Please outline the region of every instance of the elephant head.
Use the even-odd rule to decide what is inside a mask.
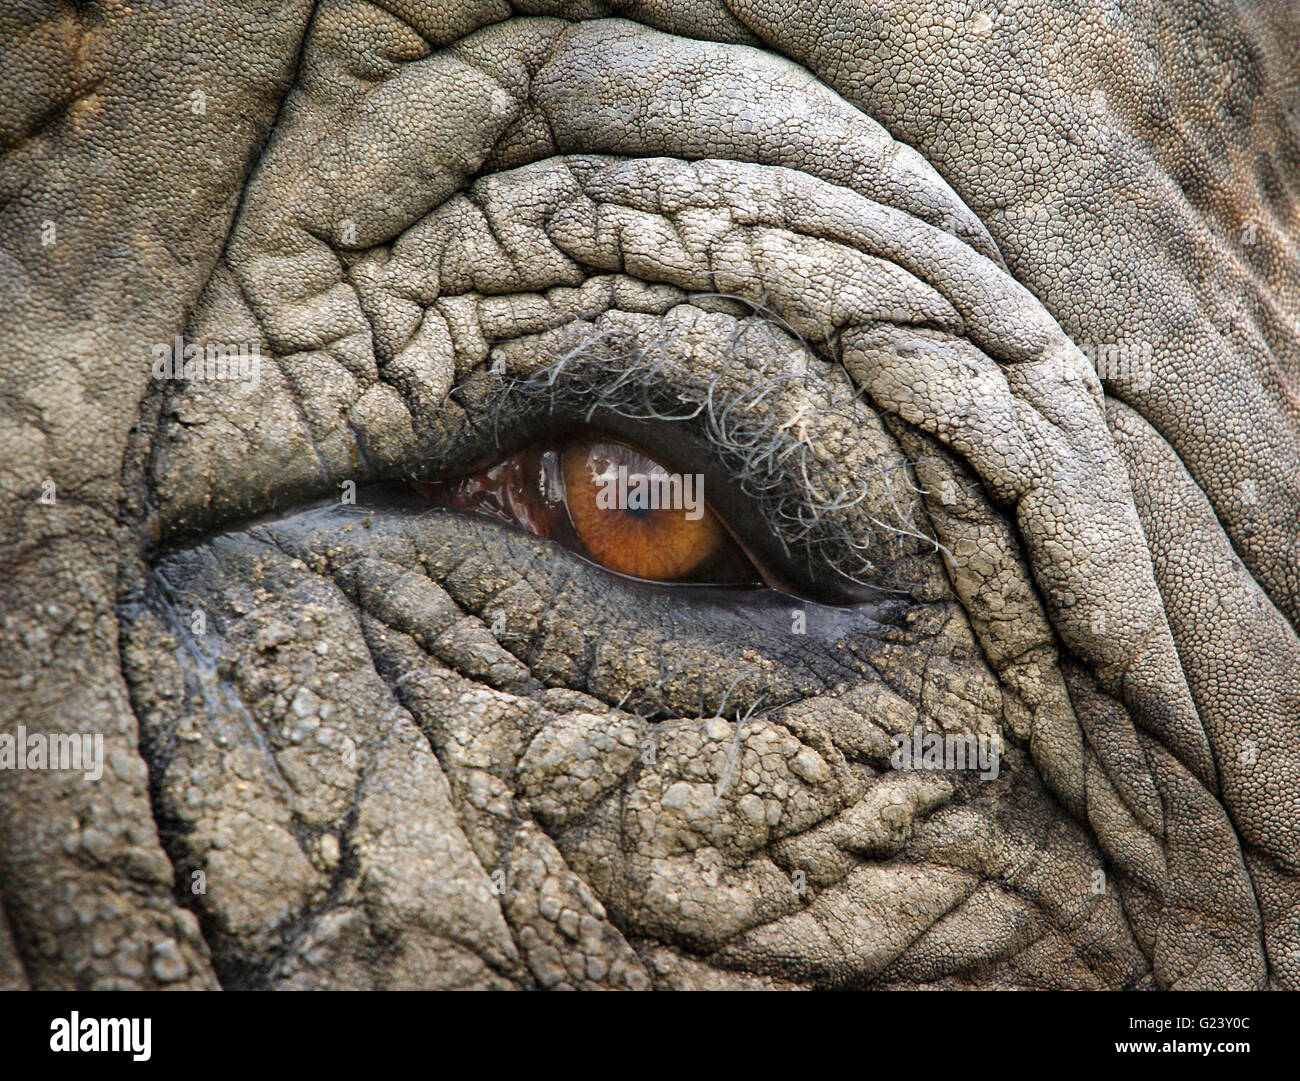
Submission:
[[[1295,12],[1231,4],[817,3],[800,0],[248,0],[154,12],[36,3],[0,13],[3,136],[2,704],[10,757],[0,775],[0,977],[32,987],[763,987],[1296,988],[1300,982],[1300,31]],[[622,506],[594,541],[573,502],[600,454],[699,482],[710,510],[652,527]],[[86,735],[84,770],[55,759]]]

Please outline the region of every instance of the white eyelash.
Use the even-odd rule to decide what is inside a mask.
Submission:
[[[870,484],[828,492],[818,484],[814,444],[807,431],[808,423],[834,416],[855,423],[856,416],[842,407],[860,394],[847,378],[835,386],[828,385],[836,368],[818,373],[785,370],[762,376],[759,382],[737,392],[718,389],[731,368],[723,367],[698,394],[678,390],[669,397],[661,389],[680,383],[661,374],[676,336],[668,334],[646,345],[626,329],[601,328],[586,320],[576,320],[558,337],[551,333],[546,362],[526,375],[507,379],[491,404],[494,436],[499,435],[502,418],[537,402],[551,415],[558,412],[590,422],[598,416],[672,423],[701,421],[705,435],[742,492],[755,502],[766,524],[787,555],[799,550],[806,558],[810,574],[831,569],[853,584],[879,588],[878,541],[881,534],[910,538],[952,558],[940,542],[920,527],[890,474],[900,467],[878,467],[895,521],[872,515],[852,521],[845,514],[867,500]],[[745,304],[755,315],[744,322],[731,344],[733,350],[743,335],[761,327],[800,337],[782,320],[743,299],[726,294],[708,295]],[[766,400],[794,385],[804,390],[794,414],[786,417],[774,408],[760,408]],[[912,492],[923,494],[901,462],[903,484]]]

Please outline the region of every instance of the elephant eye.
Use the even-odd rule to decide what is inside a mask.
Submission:
[[[705,500],[703,474],[674,472],[636,446],[602,434],[583,433],[562,441],[542,441],[502,457],[473,473],[445,480],[412,482],[417,492],[436,507],[487,516],[562,545],[603,568],[633,578],[662,582],[754,587],[762,585],[761,575]]]

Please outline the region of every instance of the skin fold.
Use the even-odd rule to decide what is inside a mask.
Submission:
[[[1298,989],[1300,975],[1300,14],[1283,4],[827,3],[781,0],[322,0],[315,4],[187,1],[167,8],[25,2],[0,11],[0,707],[3,732],[102,733],[104,774],[0,768],[0,986],[23,988],[895,988]],[[703,479],[718,516],[784,586],[747,592],[631,581],[501,523],[434,510],[405,482],[466,472],[506,450],[583,426],[622,436]],[[997,740],[998,772],[893,769],[891,747],[917,730]],[[157,378],[154,359],[180,335],[187,344],[257,347],[256,380]]]

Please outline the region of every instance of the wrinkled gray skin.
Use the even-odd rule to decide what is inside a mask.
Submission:
[[[169,13],[29,1],[0,11],[0,282],[1,700],[5,729],[104,733],[105,775],[0,771],[0,983],[36,987],[868,987],[1293,988],[1300,986],[1300,106],[1300,14],[1280,4],[828,3],[795,0],[424,0],[177,3]],[[463,467],[489,449],[503,386],[526,388],[504,422],[516,434],[582,414],[610,428],[637,411],[607,388],[617,374],[657,399],[731,406],[658,423],[656,439],[724,479],[742,474],[780,496],[732,525],[789,547],[791,564],[887,586],[895,599],[840,610],[768,593],[739,598],[629,584],[540,539],[411,505],[380,482]],[[1002,737],[1000,776],[889,769],[890,735],[913,728]],[[155,381],[150,349],[184,332],[195,343],[257,343],[265,358],[258,383]],[[1150,363],[1095,369],[1082,346],[1150,344]]]

